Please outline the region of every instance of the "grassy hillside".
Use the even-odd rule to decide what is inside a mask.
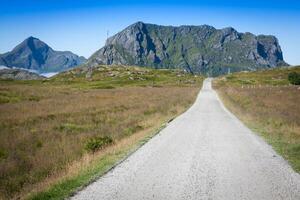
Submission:
[[[192,104],[201,86],[203,78],[179,71],[161,70],[153,70],[145,68],[116,66],[112,67],[99,66],[91,71],[84,68],[75,69],[64,73],[47,80],[25,81],[0,80],[0,199],[17,198],[28,198],[27,194],[31,193],[30,199],[45,199],[62,198],[68,195],[78,187],[87,183],[92,179],[98,176],[150,136],[167,121],[184,111]]]
[[[268,143],[272,145],[274,149],[286,159],[287,159],[296,171],[300,173],[300,107],[299,103],[300,97],[300,86],[289,84],[288,75],[292,72],[300,73],[300,66],[296,67],[253,72],[244,72],[236,73],[216,79],[214,82],[214,87],[227,107],[242,120],[242,121],[256,132],[262,135]]]

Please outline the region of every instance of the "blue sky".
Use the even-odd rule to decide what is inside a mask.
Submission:
[[[70,50],[77,54],[87,57],[104,45],[108,30],[110,36],[120,31],[129,25],[137,21],[141,21],[164,25],[181,25],[185,24],[194,25],[208,24],[218,28],[232,26],[240,32],[251,32],[257,34],[275,35],[278,38],[283,51],[285,60],[289,63],[295,65],[300,63],[300,1],[296,0],[287,0],[283,1],[275,0],[254,0],[250,1],[232,0],[215,0],[181,1],[172,0],[163,1],[153,0],[149,1],[123,0],[116,1],[112,0],[84,0],[86,1],[72,0],[0,0],[0,24],[1,28],[0,35],[0,54],[9,51],[16,45],[29,36],[34,36],[44,41],[56,50]]]

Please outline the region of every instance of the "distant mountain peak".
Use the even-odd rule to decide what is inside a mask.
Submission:
[[[26,39],[24,40],[35,40],[33,39],[39,40],[39,39],[32,36],[30,36]]]
[[[18,45],[11,51],[4,54],[0,55],[0,65],[4,65],[10,67],[15,67],[27,69],[31,69],[36,70],[40,72],[51,72],[60,71],[77,66],[83,64],[86,60],[83,56],[80,57],[76,55],[69,51],[55,51],[44,42],[37,38],[30,36]]]
[[[133,24],[134,25],[142,25],[147,24],[142,21],[138,21]]]
[[[44,42],[37,38],[31,36],[29,37],[23,41],[20,45],[22,46],[22,45],[26,46],[32,50],[41,49],[48,49],[46,50],[51,49],[52,51],[52,48],[50,47]]]
[[[32,36],[31,36],[27,38],[22,42],[19,44],[22,45],[34,46],[38,44],[46,46],[48,46],[47,44],[39,39]]]
[[[34,41],[39,41],[41,40],[32,36],[30,36],[23,41],[26,43],[30,43]]]

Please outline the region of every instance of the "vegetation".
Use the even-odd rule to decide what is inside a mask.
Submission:
[[[194,101],[203,81],[202,77],[174,70],[157,70],[134,67],[114,66],[108,67],[100,66],[92,70],[85,68],[78,68],[46,80],[19,81],[7,80],[0,80],[0,133],[1,137],[0,144],[0,199],[20,198],[43,199],[61,199],[71,194],[76,188],[88,183],[96,177],[102,174],[114,164],[154,134],[162,124],[187,109]]]
[[[265,68],[269,66],[282,66],[287,65],[282,58],[282,53],[276,37],[262,35],[256,36],[251,33],[238,33],[235,29],[231,28],[215,29],[214,27],[206,25],[200,26],[181,26],[177,27],[149,24],[141,22],[137,22],[116,34],[108,42],[105,47],[100,49],[88,59],[88,64],[107,63],[121,63],[129,65],[133,65],[146,66],[154,68],[180,68],[195,73],[200,73],[209,76],[218,76],[222,74],[227,74],[228,71],[234,72],[246,70],[253,70]],[[137,51],[132,48],[134,46],[143,51]],[[271,48],[275,51],[266,51]],[[264,64],[259,61],[264,59]],[[275,60],[270,58],[276,58]]]
[[[292,72],[288,74],[288,79],[290,83],[296,85],[300,85],[300,73],[294,72]]]
[[[256,132],[262,135],[273,147],[276,151],[289,161],[293,168],[298,172],[300,172],[300,110],[299,101],[300,97],[299,86],[290,85],[289,81],[290,77],[290,74],[300,73],[300,66],[296,67],[268,70],[256,72],[241,72],[218,78],[214,81],[214,85],[226,106],[246,124]]]
[[[85,149],[90,152],[94,152],[93,153],[100,149],[104,148],[104,147],[113,143],[113,142],[112,138],[108,137],[109,136],[101,137],[96,137],[98,136],[90,138],[89,138],[86,143],[85,145]]]

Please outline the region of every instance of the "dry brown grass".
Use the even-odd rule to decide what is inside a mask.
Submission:
[[[298,68],[285,69],[266,71],[262,72],[242,73],[235,74],[215,80],[214,85],[226,106],[251,128],[262,135],[274,148],[279,153],[286,159],[289,161],[296,171],[300,172],[300,105],[299,107],[300,91],[299,86],[288,85],[287,76],[287,71],[300,70],[299,66]]]
[[[109,151],[117,151],[136,142],[159,126],[167,119],[183,111],[192,104],[201,85],[194,85],[189,87],[175,86],[147,87],[138,87],[134,86],[111,89],[75,89],[67,85],[49,84],[44,85],[39,83],[28,84],[9,82],[1,82],[0,91],[8,94],[15,99],[8,103],[0,104],[0,157],[0,199],[21,197],[33,190],[37,191],[45,188],[65,176],[70,176],[77,173],[83,168]],[[84,145],[87,139],[94,136],[109,136],[115,141],[113,145],[93,155],[88,154],[84,149]]]
[[[96,169],[98,175],[94,176],[96,178],[101,175],[113,165],[121,159],[122,159],[128,155],[128,153],[132,152],[141,146],[141,142],[146,141],[154,135],[162,126],[156,122],[161,121],[166,121],[173,116],[161,116],[161,118],[153,118],[146,122],[147,124],[152,125],[149,128],[139,131],[136,133],[127,137],[122,138],[117,142],[110,146],[104,149],[93,154],[84,154],[81,158],[70,163],[65,167],[65,169],[57,173],[41,182],[37,183],[34,187],[26,188],[23,192],[25,199],[43,199],[43,192],[50,193],[46,191],[51,189],[61,182],[68,182],[71,178],[72,180],[81,179],[77,177],[84,173],[89,173],[86,171],[93,171],[100,164],[98,163],[103,163],[104,167],[101,167],[100,170]],[[59,194],[59,199],[65,198]],[[45,199],[52,199],[52,197],[49,197]],[[54,193],[54,197],[58,195]],[[112,163],[107,165],[106,163]],[[89,180],[93,182],[93,179]],[[76,191],[76,190],[76,189],[70,192]],[[39,197],[40,193],[42,197]]]

